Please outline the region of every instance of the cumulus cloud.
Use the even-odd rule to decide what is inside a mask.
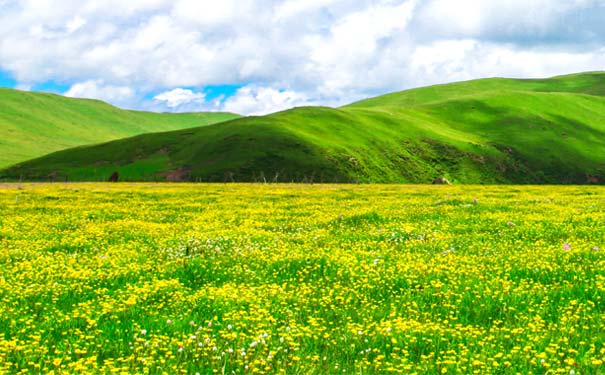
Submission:
[[[133,99],[135,95],[135,91],[131,87],[106,85],[102,80],[90,80],[84,82],[73,84],[64,95],[68,97],[98,99],[120,104],[126,104]]]
[[[286,0],[276,6],[274,14],[274,21],[283,21],[290,20],[294,17],[296,17],[316,11],[319,9],[325,9],[330,6],[332,6],[344,0],[308,0],[304,1],[294,0]]]
[[[602,38],[596,32],[603,29],[600,23],[590,23],[594,11],[601,16],[605,15],[605,2],[601,0],[515,0],[499,1],[465,0],[452,1],[446,0],[432,0],[424,3],[418,12],[415,25],[429,38],[473,38],[484,40],[505,41],[522,44],[543,43],[547,41],[564,41],[568,40],[583,41],[596,40]]]
[[[226,100],[223,106],[224,111],[249,115],[259,115],[276,112],[295,107],[310,105],[314,104],[303,94],[287,90],[279,90],[267,87],[247,86],[238,90],[235,95]]]
[[[66,23],[66,28],[68,33],[70,34],[75,32],[86,24],[86,20],[78,16],[75,16],[75,17]]]
[[[188,89],[177,88],[170,91],[164,92],[155,96],[153,99],[156,101],[161,102],[169,108],[174,109],[185,106],[189,106],[192,104],[197,105],[205,103],[205,94],[198,92],[194,92]]]
[[[569,67],[573,66],[576,71],[586,71],[593,70],[598,67],[605,67],[605,48],[583,53],[551,50],[525,50],[512,48],[492,43],[485,43],[470,39],[464,40],[438,41],[416,48],[410,58],[410,69],[422,77],[422,83],[438,83],[442,81],[441,77],[447,76],[453,81],[465,80],[480,77],[547,77],[570,72]]]
[[[386,83],[379,81],[383,79],[390,80],[398,78],[381,76],[379,80],[373,75],[382,74],[373,68],[381,65],[389,50],[405,48],[409,41],[404,37],[407,24],[412,17],[416,1],[408,1],[400,4],[391,4],[377,5],[348,15],[335,22],[326,35],[316,35],[308,37],[305,41],[306,47],[310,52],[306,70],[312,73],[319,73],[322,79],[319,89],[324,95],[337,96],[345,95],[351,91],[383,87]],[[400,68],[390,69],[387,74],[395,74],[405,66],[405,54],[401,54]]]
[[[66,95],[90,96],[135,108],[154,108],[159,110],[226,109],[244,113],[261,113],[309,103],[337,105],[369,96],[433,83],[491,76],[537,77],[604,68],[605,0],[462,0],[458,1],[442,0],[231,0],[213,1],[175,0],[22,0],[0,0],[0,68],[22,84],[35,85],[50,80],[73,85]],[[231,97],[205,102],[200,96],[206,86],[226,85],[243,87]],[[169,99],[179,95],[194,95],[191,102]],[[166,94],[164,99],[148,100],[150,92]],[[177,90],[184,87],[196,88],[187,94]]]

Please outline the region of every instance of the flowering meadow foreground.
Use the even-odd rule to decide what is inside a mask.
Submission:
[[[600,187],[547,187],[251,185],[58,184],[54,185],[0,185],[0,373],[7,374],[197,374],[596,374],[605,372],[605,190]]]

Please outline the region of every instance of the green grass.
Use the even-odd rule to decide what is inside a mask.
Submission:
[[[238,117],[237,115],[222,113],[163,114],[121,110],[106,103],[97,100],[73,99],[51,94],[36,93],[0,88],[0,167],[4,167],[56,151],[77,146],[96,143],[128,137],[139,134],[182,129],[201,126],[228,120]]]
[[[298,108],[261,117],[248,117],[206,127],[156,134],[150,134],[103,144],[67,150],[24,163],[0,173],[0,178],[12,179],[47,180],[50,176],[77,181],[105,181],[112,172],[118,171],[123,180],[260,181],[431,183],[436,177],[446,177],[458,183],[532,183],[573,184],[590,182],[592,175],[605,182],[605,72],[594,72],[539,80],[487,79],[435,86],[396,93],[355,103],[338,109],[319,107]]]

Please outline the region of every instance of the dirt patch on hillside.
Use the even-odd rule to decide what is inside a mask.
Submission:
[[[601,180],[601,177],[599,176],[593,176],[589,174],[587,174],[586,177],[586,182],[589,184],[600,184]]]
[[[159,176],[160,176],[164,177],[167,181],[172,182],[180,182],[189,181],[189,174],[192,170],[189,168],[180,168],[178,169],[177,169],[160,173]]]

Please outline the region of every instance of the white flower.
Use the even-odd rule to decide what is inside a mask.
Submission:
[[[291,328],[290,327],[286,327],[286,332],[290,332],[291,330]]]
[[[167,319],[166,324],[170,324],[173,322],[169,319]]]
[[[569,374],[571,375],[575,375],[575,371],[573,370],[574,369],[570,370]]]
[[[230,330],[234,327],[230,324],[227,326],[228,330]]]
[[[147,331],[148,330],[145,329],[141,330],[141,334],[144,335],[148,334],[147,333]]]
[[[374,265],[378,265],[379,261],[378,257],[377,259],[374,259],[373,263]]]
[[[179,353],[183,352],[184,348],[183,350],[183,347],[179,347],[178,351]]]

